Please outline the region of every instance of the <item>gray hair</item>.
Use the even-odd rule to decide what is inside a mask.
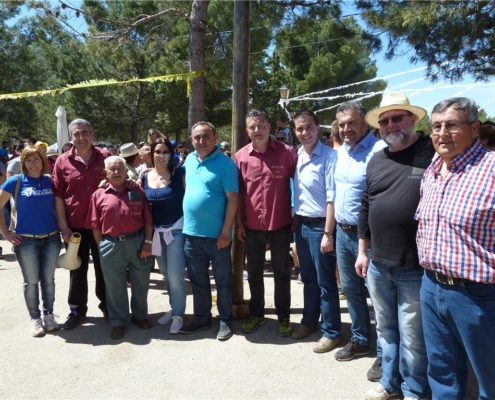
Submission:
[[[86,125],[86,126],[91,133],[92,131],[92,129],[90,124],[87,120],[81,119],[75,119],[70,123],[68,127],[69,132],[70,136],[72,134],[71,130],[72,126],[79,125]]]
[[[208,126],[213,134],[214,135],[216,136],[217,134],[216,127],[215,129],[214,125],[209,122],[205,121],[200,121],[196,123],[195,123],[191,129],[191,135],[192,133],[192,132],[197,126],[206,125]]]
[[[432,111],[432,114],[436,113],[440,114],[446,112],[447,108],[452,108],[457,111],[461,111],[467,115],[468,122],[474,122],[478,121],[478,108],[474,100],[464,97],[454,97],[443,100],[435,105]]]
[[[120,156],[111,156],[105,159],[104,158],[105,169],[108,170],[109,166],[109,164],[116,161],[120,161],[122,162],[124,166],[126,166],[126,162],[124,158]]]
[[[351,100],[343,103],[339,105],[336,111],[336,114],[342,113],[346,113],[352,109],[354,109],[358,111],[358,112],[364,121],[365,118],[367,113],[366,109],[362,104],[360,101],[355,100]]]

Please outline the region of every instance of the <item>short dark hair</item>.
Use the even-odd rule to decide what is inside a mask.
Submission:
[[[287,117],[283,115],[280,115],[279,117],[278,115],[277,122],[287,123],[288,121],[287,122]]]
[[[255,109],[248,111],[248,112],[246,116],[246,120],[252,118],[264,118],[267,123],[271,123],[267,114],[264,110],[256,109]]]
[[[336,111],[336,114],[343,113],[347,113],[349,110],[354,109],[358,111],[358,112],[364,121],[367,111],[360,101],[354,100],[350,100],[352,101],[345,102],[339,105]]]
[[[293,118],[294,121],[302,117],[309,117],[313,118],[315,125],[319,125],[319,121],[315,113],[311,111],[308,110],[306,111],[297,112]]]

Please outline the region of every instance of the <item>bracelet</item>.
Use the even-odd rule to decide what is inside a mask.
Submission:
[[[145,243],[152,245],[153,242],[151,241],[153,240],[145,239],[144,242]]]

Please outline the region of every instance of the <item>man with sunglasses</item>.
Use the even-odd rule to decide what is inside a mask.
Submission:
[[[384,142],[374,136],[365,120],[366,110],[359,101],[350,101],[341,104],[337,109],[337,122],[340,136],[344,143],[339,151],[335,175],[336,192],[335,207],[335,218],[337,223],[336,244],[336,251],[342,287],[343,291],[346,295],[347,304],[351,320],[352,337],[349,343],[335,354],[335,358],[339,361],[349,361],[358,356],[370,354],[371,325],[365,284],[365,280],[356,274],[355,265],[358,253],[357,223],[362,193],[365,187],[366,167],[372,156],[386,146]],[[368,380],[375,381],[381,379],[381,350],[377,342],[377,357],[367,375]]]
[[[495,154],[484,149],[478,139],[479,130],[478,107],[473,100],[461,97],[445,99],[433,107],[431,119],[432,141],[438,155],[425,172],[421,188],[421,197],[416,215],[419,222],[417,241],[420,263],[425,270],[421,290],[421,303],[428,363],[428,377],[434,399],[467,399],[467,359],[469,358],[478,382],[480,399],[495,399],[495,347],[493,339],[495,328],[495,248],[494,243],[495,221]]]
[[[378,384],[366,393],[367,400],[385,399],[401,393],[407,400],[429,398],[430,392],[427,377],[427,359],[423,333],[420,302],[420,290],[423,271],[419,264],[416,242],[417,222],[414,217],[419,200],[421,180],[435,153],[430,136],[415,134],[414,125],[427,114],[423,108],[410,105],[408,98],[400,93],[385,94],[379,107],[367,113],[366,120],[371,127],[380,129],[380,135],[388,146],[375,154],[367,165],[366,186],[363,194],[358,223],[359,253],[355,266],[357,274],[367,280],[375,311],[378,339],[382,349],[382,365],[383,375]],[[368,257],[371,242],[371,250]]]

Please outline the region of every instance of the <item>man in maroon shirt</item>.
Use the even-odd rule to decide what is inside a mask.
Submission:
[[[107,310],[105,292],[105,285],[99,257],[98,248],[91,230],[85,229],[85,223],[92,194],[96,191],[101,180],[106,178],[104,163],[104,159],[112,155],[107,150],[97,148],[92,145],[94,134],[88,121],[81,119],[76,119],[69,124],[69,131],[74,145],[72,149],[59,156],[54,166],[53,175],[55,194],[55,209],[62,233],[63,240],[67,243],[73,232],[81,233],[81,240],[78,255],[81,259],[81,265],[78,269],[70,271],[70,283],[68,300],[71,311],[63,327],[65,329],[71,329],[79,325],[86,318],[88,297],[88,283],[87,278],[90,248],[95,269],[96,285],[96,295],[100,301],[99,307],[107,318]]]
[[[128,299],[126,273],[128,268],[132,283],[131,288],[132,297],[131,304],[132,316],[131,321],[143,329],[151,329],[151,324],[148,319],[147,299],[152,259],[151,250],[153,228],[152,215],[143,191],[138,185],[129,186],[125,160],[118,156],[112,156],[105,160],[106,173],[109,184],[107,188],[100,188],[92,196],[85,228],[93,230],[93,234],[100,251],[102,269],[106,284],[107,302],[112,339],[117,340],[123,338],[125,325],[129,322],[129,303]]]
[[[278,318],[278,332],[280,336],[290,336],[292,329],[290,322],[290,289],[291,273],[289,263],[289,252],[291,229],[291,201],[290,180],[294,175],[297,156],[293,148],[270,137],[270,125],[266,112],[255,110],[249,112],[246,118],[247,133],[252,142],[238,151],[234,158],[239,170],[240,207],[236,217],[237,237],[244,242],[247,256],[247,268],[251,297],[249,305],[250,309],[250,316],[242,326],[245,333],[254,332],[258,326],[264,323],[264,286],[263,273],[266,244],[270,244],[271,258],[275,284],[275,305]]]

